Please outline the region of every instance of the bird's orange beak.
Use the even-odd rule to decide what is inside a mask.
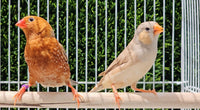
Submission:
[[[21,28],[26,28],[27,27],[26,23],[24,19],[22,19],[18,21],[15,25]]]
[[[162,31],[163,33],[163,27],[162,27],[158,24],[156,23],[153,28],[154,28],[154,34],[155,36],[161,33]]]

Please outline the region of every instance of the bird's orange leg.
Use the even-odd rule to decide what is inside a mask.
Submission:
[[[136,91],[137,91],[149,93],[154,93],[152,94],[157,95],[157,91],[156,93],[155,89],[151,90],[146,90],[135,88],[133,89]]]
[[[79,103],[79,98],[84,98],[79,94],[78,93],[75,89],[75,88],[72,87],[71,84],[68,84],[68,87],[70,87],[74,96],[73,100],[75,100],[75,98],[78,104],[78,108],[79,108],[80,102]]]
[[[14,98],[14,104],[15,106],[18,99],[20,101],[22,97],[26,90],[27,89],[31,86],[30,84],[26,85],[28,84],[23,84],[21,88],[18,92],[19,93],[15,94],[13,98]]]
[[[111,86],[112,87],[115,98],[116,105],[117,103],[118,105],[119,110],[120,108],[120,101],[122,100],[117,91],[113,83]]]
[[[135,83],[131,85],[131,88],[136,91],[144,92],[149,93],[154,93],[152,94],[157,95],[156,91],[154,90],[156,89],[151,90],[147,90],[139,89],[135,86],[138,84]]]

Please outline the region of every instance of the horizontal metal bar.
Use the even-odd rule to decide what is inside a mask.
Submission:
[[[165,81],[164,83],[167,84],[173,84],[171,83],[179,85],[183,83],[188,83],[188,81],[183,82],[179,81],[172,81],[174,82],[170,81]],[[4,81],[0,81],[0,84],[8,84],[8,82],[11,84],[17,84],[18,82],[18,81]],[[145,84],[154,84],[154,83],[157,84],[163,84],[163,82],[164,81],[158,81],[156,82],[145,82]],[[96,82],[88,82],[80,81],[82,82],[78,82],[78,84],[96,84]],[[28,81],[19,81],[20,82],[19,83],[23,84],[21,83],[28,83]],[[143,82],[139,82],[136,84],[144,84]]]

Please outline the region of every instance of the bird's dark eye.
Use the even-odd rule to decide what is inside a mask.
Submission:
[[[151,29],[147,27],[145,28],[147,31]]]
[[[30,17],[32,18],[29,18],[30,23],[31,22],[34,21],[34,18]]]

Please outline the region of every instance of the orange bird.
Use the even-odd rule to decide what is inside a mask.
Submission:
[[[71,88],[73,94],[76,99],[79,108],[80,101],[79,103],[79,98],[81,97],[76,90],[72,87],[70,77],[70,68],[67,61],[68,61],[65,51],[63,47],[57,40],[55,37],[54,32],[50,24],[44,19],[40,17],[34,16],[27,16],[22,19],[16,23],[16,26],[20,27],[23,31],[26,37],[26,44],[24,54],[25,60],[28,65],[29,71],[30,76],[28,84],[24,84],[19,91],[14,97],[15,99],[14,104],[16,104],[17,100],[21,100],[21,99],[27,88],[36,84],[36,82],[40,83],[42,86],[47,87],[45,86],[52,87],[59,87],[65,85],[66,85]]]

